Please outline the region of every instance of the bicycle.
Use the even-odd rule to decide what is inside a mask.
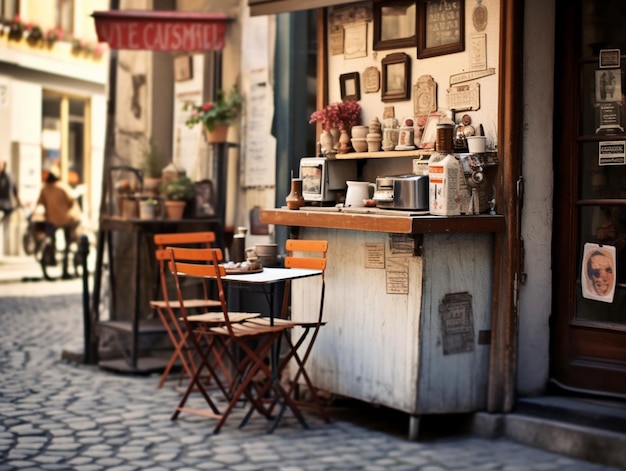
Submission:
[[[23,236],[23,247],[26,254],[35,256],[42,269],[43,277],[50,282],[64,277],[62,271],[63,265],[62,261],[65,249],[65,238],[63,232],[63,228],[58,228],[51,224],[46,222],[41,216],[31,213],[26,216],[27,222],[26,230]],[[78,249],[78,238],[75,238],[70,244],[68,256],[68,276],[64,278],[76,278],[82,276],[83,256]]]

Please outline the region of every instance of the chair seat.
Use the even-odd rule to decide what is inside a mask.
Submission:
[[[256,336],[285,330],[286,326],[264,326],[247,321],[239,324],[231,324],[234,337]],[[223,335],[230,335],[227,326],[211,327],[210,331],[216,334]]]
[[[273,324],[271,324],[271,319],[268,317],[256,317],[258,318],[249,319],[248,322],[264,326],[272,326],[270,325],[279,326],[286,326],[291,327],[295,326],[299,326],[302,324],[281,318],[276,318],[273,320]]]
[[[199,322],[202,323],[209,323],[222,324],[226,323],[224,314],[221,312],[212,312],[194,315],[187,316],[188,320],[193,323]],[[238,323],[261,316],[260,313],[229,312],[228,315],[231,323]],[[180,318],[182,322],[184,318]]]
[[[193,308],[219,308],[221,305],[219,300],[201,299],[191,299],[185,302],[185,304],[188,309]],[[150,300],[150,306],[155,309],[159,308],[163,309],[167,307],[167,301],[163,300]],[[175,309],[180,309],[180,301],[171,299],[169,303],[170,308]]]

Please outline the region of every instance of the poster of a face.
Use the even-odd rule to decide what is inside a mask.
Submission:
[[[616,251],[615,246],[601,245],[590,243],[586,243],[584,247],[583,260],[581,268],[582,294],[584,298],[605,302],[612,303],[614,295],[616,283]]]

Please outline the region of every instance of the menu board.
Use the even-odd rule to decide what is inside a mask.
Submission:
[[[461,41],[462,0],[426,0],[426,39],[425,43],[426,48],[438,47]]]

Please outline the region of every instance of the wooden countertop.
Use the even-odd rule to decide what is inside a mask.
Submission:
[[[261,222],[267,224],[303,227],[316,227],[336,229],[369,231],[376,232],[417,234],[436,233],[503,232],[505,227],[504,216],[483,214],[479,215],[455,216],[435,216],[418,212],[379,209],[375,208],[337,208],[305,207],[298,210],[290,210],[285,207],[274,209],[263,209],[260,216]]]

